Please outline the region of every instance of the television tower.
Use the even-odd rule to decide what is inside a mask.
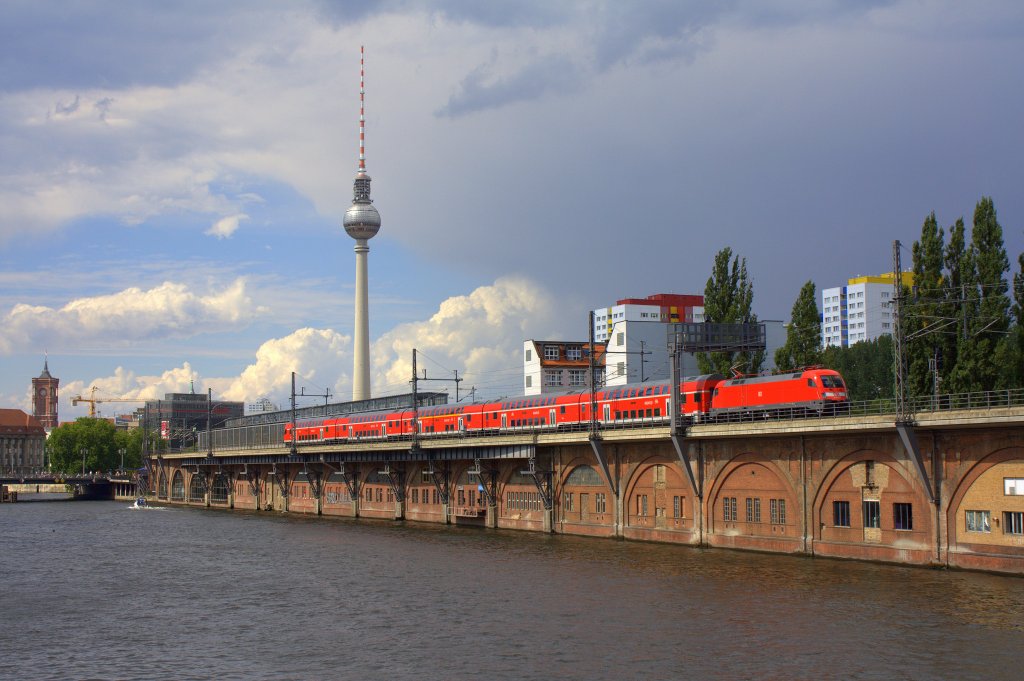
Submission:
[[[368,260],[368,240],[377,234],[381,225],[381,218],[370,197],[371,178],[366,174],[365,163],[364,64],[364,47],[360,47],[360,91],[358,167],[354,182],[354,194],[352,204],[345,212],[343,226],[348,235],[355,239],[356,269],[354,341],[353,401],[370,399],[369,359]]]

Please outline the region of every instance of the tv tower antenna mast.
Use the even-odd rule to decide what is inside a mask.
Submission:
[[[377,234],[381,225],[381,218],[370,197],[371,178],[366,173],[365,163],[364,48],[360,47],[360,76],[359,143],[358,166],[354,184],[354,194],[352,204],[345,213],[343,225],[348,235],[355,240],[356,270],[354,340],[353,401],[370,399],[369,362],[368,257],[368,240]]]

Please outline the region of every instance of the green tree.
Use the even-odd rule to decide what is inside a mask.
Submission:
[[[1003,242],[1002,229],[998,222],[991,198],[985,197],[976,206],[970,247],[961,265],[962,318],[959,329],[956,365],[951,372],[948,388],[953,392],[975,392],[1007,387],[1007,372],[1000,366],[1010,359],[1013,349],[1008,336],[1010,304],[1006,279],[1009,263]]]
[[[965,224],[962,218],[958,218],[949,231],[949,240],[944,252],[944,262],[946,274],[943,287],[943,298],[945,302],[942,311],[945,317],[954,321],[950,326],[953,332],[951,336],[947,335],[945,348],[946,352],[941,358],[942,367],[940,373],[943,383],[943,392],[956,392],[959,379],[955,374],[961,344],[960,340],[966,333],[964,322],[967,310],[962,303],[966,292],[966,285],[964,279],[965,268],[969,268],[971,264],[966,248]]]
[[[953,329],[949,322],[944,288],[944,235],[933,211],[925,220],[922,227],[921,239],[913,244],[913,259],[914,291],[905,308],[906,321],[904,331],[910,339],[906,345],[907,361],[907,386],[909,395],[926,395],[933,391],[934,385],[933,362],[941,362],[941,358],[949,354],[953,343]]]
[[[746,259],[733,255],[731,248],[725,247],[717,253],[711,277],[707,280],[704,297],[704,313],[706,322],[717,323],[757,323],[757,316],[752,313],[753,289],[746,268]],[[698,365],[702,373],[717,373],[731,377],[733,366],[746,373],[756,373],[760,371],[764,358],[764,351],[752,352],[726,352],[702,353],[697,355]]]
[[[1024,251],[1018,257],[1018,273],[1014,275],[1013,284],[1013,289],[1015,304],[1013,309],[1017,327],[1024,327]]]
[[[1014,303],[1012,307],[1013,322],[1007,334],[1007,339],[1000,357],[997,358],[1005,374],[1005,384],[999,387],[1012,388],[1024,387],[1024,252],[1018,256],[1018,272],[1014,275],[1012,290]]]
[[[125,469],[130,470],[141,467],[142,458],[143,429],[139,427],[128,431],[116,431],[115,436],[115,449],[118,450],[118,458],[117,463],[119,467],[121,462],[120,453],[121,448],[125,450],[124,463]]]
[[[120,459],[115,442],[116,429],[110,422],[103,419],[87,418],[83,417],[71,423],[65,423],[54,429],[47,441],[52,471],[64,473],[79,473],[83,470],[88,471],[111,471],[119,465]]]
[[[894,392],[893,367],[893,338],[887,334],[873,340],[858,342],[848,347],[830,346],[823,351],[822,364],[838,371],[843,376],[847,386],[850,399],[856,401],[879,399],[892,399]]]
[[[803,286],[792,308],[790,324],[787,329],[787,338],[785,344],[776,350],[774,358],[776,367],[781,370],[821,364],[821,330],[820,315],[817,304],[816,284],[808,280]]]

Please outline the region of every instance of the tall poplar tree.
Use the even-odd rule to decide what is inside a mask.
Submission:
[[[776,367],[781,370],[792,369],[821,363],[821,324],[817,301],[816,287],[813,281],[807,281],[803,286],[793,306],[785,344],[776,350],[774,358]]]
[[[950,344],[948,356],[943,357],[943,366],[942,375],[944,383],[943,392],[949,393],[964,392],[968,389],[965,384],[969,381],[969,376],[965,376],[963,371],[958,370],[960,355],[967,333],[967,320],[973,313],[967,292],[969,281],[973,281],[973,263],[966,249],[966,231],[963,219],[959,218],[949,230],[949,241],[944,252],[944,261],[947,275],[944,281],[944,297],[946,301],[945,313],[955,319],[954,336]]]
[[[905,308],[906,323],[904,328],[911,340],[906,344],[908,374],[907,387],[910,395],[929,395],[935,387],[935,376],[932,370],[933,362],[941,362],[953,344],[954,324],[945,316],[943,282],[944,234],[933,211],[922,224],[921,239],[912,245],[914,283],[913,294]]]
[[[1008,368],[1012,368],[1008,387],[1017,388],[1024,387],[1024,251],[1018,257],[1018,273],[1013,276],[1013,295],[1015,303],[1013,309],[1015,323],[1011,328],[1009,335],[1009,346],[1013,354]]]
[[[746,259],[734,256],[731,247],[724,247],[716,255],[711,277],[707,280],[704,296],[704,314],[706,323],[757,323],[757,316],[752,313],[753,289],[746,268]],[[731,376],[733,367],[743,373],[756,373],[760,370],[764,357],[764,351],[735,353],[731,352],[702,353],[697,355],[698,365],[702,373],[719,373],[725,376]]]
[[[962,267],[962,291],[966,294],[962,301],[964,317],[962,333],[958,340],[957,363],[951,375],[951,381],[958,392],[975,392],[1007,387],[1007,374],[999,366],[1007,361],[1011,352],[1008,335],[1010,304],[1005,276],[1009,270],[1009,262],[1004,246],[1002,232],[991,197],[983,197],[975,209],[971,245]]]
[[[1013,291],[1015,303],[1014,308],[1014,313],[1016,324],[1019,328],[1024,328],[1024,251],[1018,257],[1018,273],[1014,275],[1013,284]]]

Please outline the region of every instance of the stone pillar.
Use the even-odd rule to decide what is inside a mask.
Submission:
[[[624,534],[623,529],[625,513],[624,502],[623,487],[621,478],[619,446],[614,444],[611,448],[614,453],[614,460],[610,464],[609,469],[615,477],[615,488],[617,491],[613,493],[613,513],[614,535],[617,538],[622,538]]]
[[[489,503],[486,508],[485,522],[485,526],[489,528],[497,528],[498,514],[496,503]]]

